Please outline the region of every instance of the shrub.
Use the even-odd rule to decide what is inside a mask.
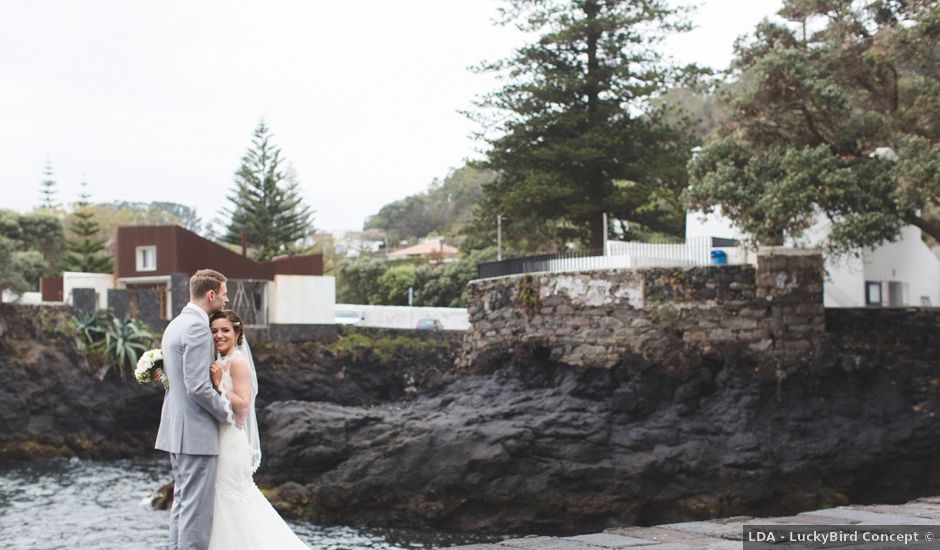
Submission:
[[[85,345],[86,358],[91,362],[100,366],[99,377],[103,377],[110,368],[116,368],[121,380],[125,380],[125,367],[134,368],[141,354],[155,345],[155,335],[141,321],[134,319],[122,319],[112,316],[108,318],[105,312],[76,312],[73,316],[72,321],[80,334]]]
[[[141,321],[134,319],[122,320],[113,316],[105,331],[104,350],[107,357],[117,369],[121,379],[125,380],[125,365],[133,370],[140,355],[154,344],[155,337]]]

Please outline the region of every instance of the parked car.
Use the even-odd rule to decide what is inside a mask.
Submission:
[[[336,310],[334,314],[334,322],[337,324],[344,324],[351,325],[356,324],[364,320],[364,312],[357,310]]]
[[[438,331],[443,329],[442,323],[437,319],[425,318],[427,319],[420,319],[417,324],[416,329],[419,330],[429,330]]]

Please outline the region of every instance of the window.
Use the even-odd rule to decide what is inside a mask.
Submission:
[[[157,269],[156,246],[140,246],[136,248],[136,271],[140,272],[145,271],[154,271]]]
[[[881,287],[881,281],[866,281],[865,286],[865,293],[866,305],[876,305],[880,306],[882,304]]]

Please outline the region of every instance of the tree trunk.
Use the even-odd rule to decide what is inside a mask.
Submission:
[[[587,42],[587,54],[588,60],[585,91],[587,98],[588,125],[592,127],[597,124],[599,96],[598,75],[600,67],[597,53],[600,34],[596,27],[596,21],[599,9],[596,0],[589,0],[583,8],[588,21]]]
[[[604,237],[607,230],[603,222],[603,213],[598,212],[595,217],[589,221],[590,232],[589,233],[589,247],[592,252],[602,251],[604,247]]]
[[[940,225],[934,223],[926,220],[920,216],[915,216],[905,220],[909,223],[921,229],[925,233],[940,243]]]

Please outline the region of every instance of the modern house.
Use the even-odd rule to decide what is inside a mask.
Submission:
[[[267,262],[256,262],[245,256],[178,226],[130,226],[119,228],[115,245],[114,274],[64,273],[61,281],[43,279],[43,300],[73,303],[77,292],[93,301],[92,306],[100,310],[106,308],[150,320],[169,320],[189,301],[188,279],[199,269],[210,268],[222,272],[228,279],[229,306],[239,314],[247,325],[262,326],[273,324],[329,324],[334,322],[335,282],[333,277],[323,275],[323,263],[321,254],[280,258]]]
[[[161,298],[160,311],[171,319],[188,300],[188,278],[199,269],[211,268],[221,272],[229,279],[228,288],[230,305],[249,325],[333,323],[336,285],[333,277],[323,277],[323,263],[321,254],[281,258],[266,262],[257,262],[178,226],[134,226],[119,228],[115,248],[115,286],[128,291],[132,310],[135,295],[144,290],[157,290]]]

